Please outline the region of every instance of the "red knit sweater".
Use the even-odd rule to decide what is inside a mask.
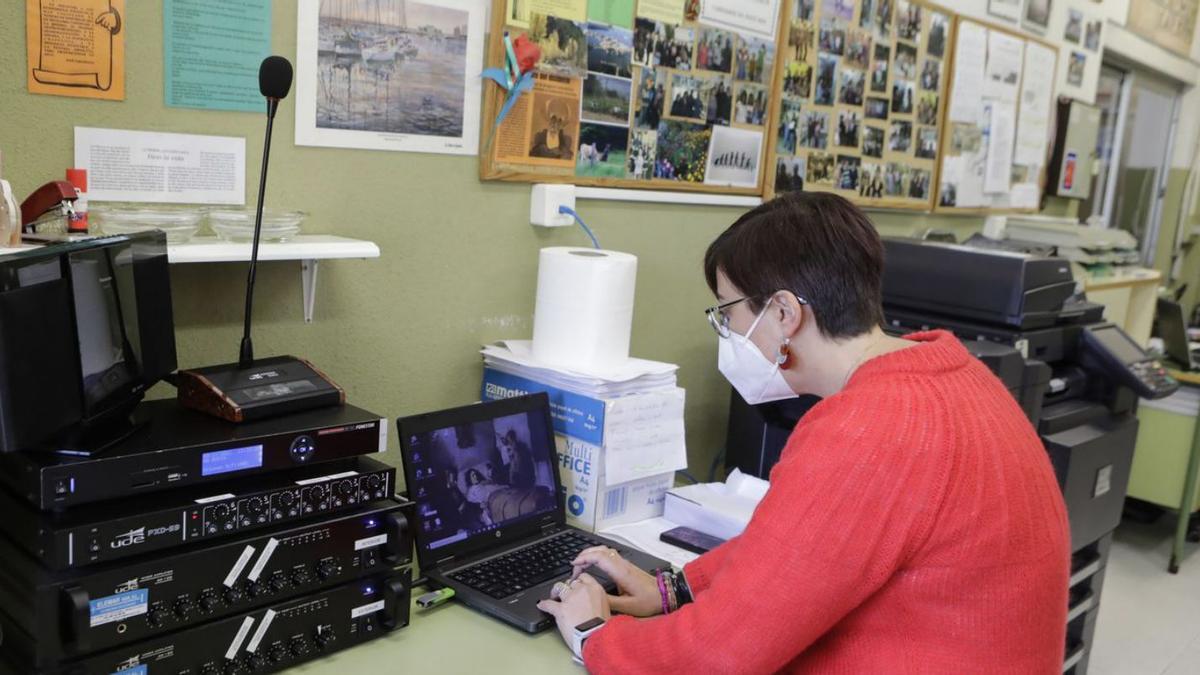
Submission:
[[[771,486],[744,533],[684,568],[696,600],[674,614],[643,620],[617,616],[585,643],[585,664],[592,673],[969,673],[1058,674],[1063,666],[1069,568],[1069,530],[1064,506],[1050,462],[1033,428],[1003,385],[947,332],[911,336],[922,344],[870,360],[858,369],[844,390],[815,406],[796,428],[770,478]]]

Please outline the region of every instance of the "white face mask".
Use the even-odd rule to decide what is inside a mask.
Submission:
[[[779,365],[766,357],[749,338],[769,309],[769,303],[760,313],[744,337],[731,331],[728,338],[719,338],[718,370],[722,373],[748,404],[754,405],[798,397],[781,373]]]

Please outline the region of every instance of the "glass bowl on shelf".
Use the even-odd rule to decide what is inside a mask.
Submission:
[[[199,229],[203,213],[196,209],[129,206],[93,206],[89,212],[89,221],[100,229],[104,234],[113,235],[129,234],[156,229],[161,230],[166,234],[167,242],[171,244],[187,243]]]
[[[220,239],[231,242],[249,242],[253,240],[255,221],[255,211],[248,209],[210,209],[208,213],[209,226]],[[288,211],[267,209],[263,212],[261,238],[261,242],[285,242],[299,234],[305,214],[299,211]]]

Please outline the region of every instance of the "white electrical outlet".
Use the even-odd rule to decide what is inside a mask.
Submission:
[[[575,185],[566,184],[534,184],[532,191],[530,218],[533,225],[548,227],[568,227],[574,225],[574,220],[572,216],[560,213],[560,207],[564,206],[574,210],[576,203]]]

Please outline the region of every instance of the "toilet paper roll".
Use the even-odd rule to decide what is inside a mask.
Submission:
[[[633,313],[637,258],[627,253],[589,249],[556,247],[542,249],[540,255],[532,350],[534,357],[547,364],[579,370],[593,371],[620,364],[628,359]]]

